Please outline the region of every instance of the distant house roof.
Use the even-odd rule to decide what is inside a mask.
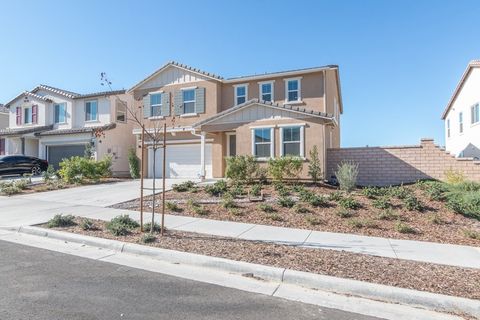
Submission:
[[[19,135],[31,133],[38,133],[44,131],[51,130],[53,127],[53,125],[50,125],[46,126],[37,126],[25,128],[9,129],[10,128],[0,130],[0,137],[10,136],[14,136]]]
[[[0,104],[0,113],[8,113],[8,109],[2,104]]]
[[[464,84],[466,80],[470,74],[473,68],[477,68],[480,67],[480,60],[471,60],[468,65],[466,69],[463,74],[460,81],[454,91],[452,96],[449,101],[442,115],[442,119],[443,121],[446,117],[457,97],[463,87]]]
[[[36,136],[43,136],[62,135],[75,134],[84,133],[88,133],[93,132],[98,130],[101,131],[105,131],[113,129],[116,127],[116,123],[111,123],[104,125],[100,126],[88,127],[77,128],[67,129],[56,129],[38,132],[39,133],[35,133]]]
[[[279,104],[261,100],[257,99],[252,99],[243,103],[227,109],[211,117],[198,122],[192,125],[193,128],[197,128],[203,125],[205,125],[215,120],[237,111],[255,104],[264,106],[285,111],[289,111],[299,113],[305,115],[305,116],[321,118],[334,121],[334,116],[326,113],[309,110],[301,107],[284,104]]]

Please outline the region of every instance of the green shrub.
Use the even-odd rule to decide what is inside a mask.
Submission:
[[[189,180],[178,184],[173,184],[172,187],[173,191],[178,192],[185,192],[189,191],[194,188],[196,186],[194,182]]]
[[[231,188],[229,192],[233,197],[237,197],[242,196],[246,194],[245,188],[243,184],[235,183]]]
[[[350,192],[354,190],[356,186],[358,174],[358,166],[356,163],[348,161],[344,161],[338,165],[338,169],[335,173],[340,186],[340,189],[345,191]]]
[[[197,202],[197,201],[193,199],[189,199],[187,202],[187,206],[191,208],[197,207],[201,205]]]
[[[305,219],[309,224],[313,226],[322,224],[322,220],[319,218],[312,215],[308,215],[310,216],[306,216]]]
[[[83,218],[80,224],[80,226],[81,228],[86,231],[96,230],[97,229],[95,225],[93,220],[87,218]]]
[[[292,190],[297,193],[300,194],[301,194],[307,191],[304,185],[302,184],[295,184],[294,186],[293,184]]]
[[[140,160],[137,156],[134,148],[133,147],[128,149],[128,157],[129,169],[131,178],[136,179],[140,178]]]
[[[480,220],[480,192],[471,191],[469,192],[452,192],[447,195],[447,207],[456,213],[460,214],[466,217],[475,219]]]
[[[328,197],[330,201],[339,202],[344,197],[342,193],[338,191],[337,191],[330,193]]]
[[[209,211],[203,206],[196,206],[192,208],[195,214],[199,215],[204,216],[209,214]]]
[[[245,155],[237,155],[239,156],[227,157],[226,160],[226,169],[225,176],[235,182],[240,183],[245,183],[249,184],[253,182],[259,173],[259,164],[253,156]]]
[[[94,160],[76,156],[68,159],[63,159],[60,163],[60,169],[58,172],[61,178],[67,183],[82,183],[86,179],[96,181],[101,178],[110,177],[111,173],[112,160],[111,156],[107,156],[103,159],[99,161]]]
[[[131,218],[127,214],[125,215],[120,215],[113,218],[109,223],[121,224],[125,226],[130,229],[138,228],[139,227],[139,223]]]
[[[416,230],[412,227],[405,223],[400,221],[397,221],[395,225],[395,230],[400,233],[407,234],[415,234],[416,232]]]
[[[260,184],[254,184],[251,188],[251,190],[250,195],[256,197],[260,196],[261,194],[262,189],[262,185]]]
[[[212,196],[219,196],[223,194],[228,191],[228,186],[226,181],[224,180],[219,180],[214,183],[215,184],[209,185],[208,184],[205,188],[205,191]]]
[[[424,207],[422,203],[412,194],[410,194],[404,198],[403,201],[404,206],[407,210],[412,211],[423,211]]]
[[[275,221],[279,221],[279,222],[284,220],[279,214],[275,213],[270,213],[267,217],[272,220]]]
[[[21,192],[21,189],[13,182],[5,182],[0,184],[0,192],[4,195],[10,196]]]
[[[480,240],[480,232],[472,230],[464,230],[464,235],[469,238],[477,240]]]
[[[30,183],[31,183],[29,179],[25,178],[21,178],[23,179],[16,180],[14,183],[17,188],[21,190],[23,190],[27,189]]]
[[[63,227],[67,227],[75,225],[74,219],[74,215],[64,215],[58,214],[48,221],[47,226],[49,228]]]
[[[385,196],[387,193],[387,189],[383,188],[375,187],[366,187],[362,189],[362,194],[368,198],[371,199],[376,199],[374,198]]]
[[[341,208],[335,212],[336,215],[341,218],[349,218],[353,216],[355,214],[351,211],[346,209]]]
[[[375,208],[380,209],[387,209],[392,207],[392,205],[387,197],[381,197],[372,201],[372,204]]]
[[[412,192],[402,185],[398,186],[392,186],[388,188],[387,193],[389,196],[398,198],[399,199],[404,199],[410,195],[412,195]]]
[[[299,192],[299,197],[301,201],[308,202],[312,199],[316,197],[316,194],[313,192],[309,190],[303,190]]]
[[[295,205],[295,201],[292,198],[288,197],[280,197],[278,200],[278,204],[283,207],[290,208],[291,208]]]
[[[433,214],[429,216],[428,219],[431,223],[439,225],[444,224],[445,224],[445,222],[441,217],[439,214]]]
[[[445,181],[450,184],[457,184],[462,183],[465,181],[465,177],[463,173],[460,171],[449,169],[444,172],[445,176]]]
[[[125,236],[131,233],[131,229],[124,225],[119,223],[113,223],[109,222],[106,226],[107,229],[112,235],[117,236]]]
[[[46,183],[48,183],[54,179],[55,179],[56,175],[56,173],[54,167],[51,165],[50,164],[47,168],[47,170],[42,173],[43,181]]]
[[[351,227],[358,228],[377,228],[378,226],[376,222],[370,219],[353,218],[349,220],[348,223]]]
[[[161,227],[158,223],[154,223],[153,227],[153,231],[151,222],[150,222],[143,224],[144,231],[151,233],[159,233],[161,231]]]
[[[237,206],[234,200],[234,197],[229,193],[225,193],[223,197],[221,203],[222,207],[227,208],[236,208]]]
[[[308,199],[308,203],[314,207],[324,207],[328,206],[328,202],[325,196],[317,195],[315,194]]]
[[[237,208],[229,208],[229,212],[234,216],[242,216],[244,215],[242,211]]]
[[[296,204],[294,207],[294,211],[297,213],[302,214],[308,213],[311,211],[308,208],[303,206],[299,204]]]
[[[345,209],[348,209],[355,210],[360,207],[360,203],[359,205],[358,201],[351,197],[342,197],[338,202],[341,207]]]
[[[390,208],[384,210],[378,215],[378,219],[383,220],[389,220],[389,221],[393,220],[397,220],[401,219],[400,215]]]
[[[310,157],[308,164],[308,173],[312,180],[314,184],[318,184],[316,183],[321,179],[323,174],[322,171],[322,166],[319,158],[317,145],[314,145],[312,149],[309,153]]]
[[[303,164],[303,160],[297,157],[285,156],[286,157],[271,158],[268,162],[268,172],[272,177],[274,181],[282,182],[286,179],[292,179],[297,178],[300,173],[302,169]]]
[[[425,185],[424,189],[430,200],[439,201],[444,201],[446,197],[445,193],[447,192],[448,188],[443,183],[439,182],[432,182],[430,183],[425,183]]]
[[[273,206],[265,203],[263,203],[258,205],[258,209],[259,209],[264,212],[269,213],[275,212],[276,210]]]
[[[167,210],[173,212],[181,212],[182,210],[178,205],[177,203],[169,201],[167,201],[165,202],[166,208]]]
[[[146,244],[147,243],[151,243],[155,242],[156,238],[156,236],[154,234],[150,233],[144,233],[141,238],[141,242]]]
[[[451,185],[449,189],[450,189],[451,192],[473,192],[480,191],[480,183],[471,181],[464,181],[459,183]]]

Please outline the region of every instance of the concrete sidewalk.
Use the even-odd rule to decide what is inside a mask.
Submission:
[[[403,259],[472,268],[480,268],[480,247],[475,247],[406,240],[401,240],[337,233],[325,232],[242,223],[172,215],[166,215],[166,227],[173,230],[193,232],[249,240],[262,241],[306,247],[314,249],[327,249],[366,254],[377,256]],[[0,226],[13,226],[32,225],[46,222],[56,214],[69,214],[103,220],[108,220],[120,214],[127,214],[137,220],[141,219],[138,211],[123,210],[87,205],[70,205],[65,203],[32,199],[25,197],[0,197]],[[150,221],[150,214],[146,213],[143,221]]]

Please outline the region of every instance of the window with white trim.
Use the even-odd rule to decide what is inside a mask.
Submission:
[[[156,117],[161,116],[162,98],[162,93],[152,93],[154,94],[150,94],[150,105],[151,111],[150,109],[150,114],[152,117]]]
[[[125,101],[117,100],[116,101],[116,121],[122,123],[128,122],[127,121],[127,104]]]
[[[447,136],[449,139],[451,135],[450,126],[450,119],[447,119]]]
[[[303,146],[304,134],[304,126],[290,126],[286,127],[280,127],[281,135],[281,156],[289,156],[304,157],[304,150]]]
[[[190,89],[188,90],[183,90],[182,92],[183,96],[183,100],[184,114],[194,114],[195,112],[195,89]]]
[[[478,103],[471,107],[471,124],[474,124],[479,122],[480,120],[480,108]]]
[[[254,157],[259,158],[268,158],[273,157],[273,128],[258,128],[252,129],[252,134],[253,132],[252,139],[253,153]]]
[[[94,121],[98,120],[98,104],[97,100],[92,100],[90,101],[86,101],[85,104],[85,120],[88,121]]]
[[[294,79],[285,79],[285,97],[286,102],[293,102],[300,101],[301,99],[301,87],[300,78],[296,78]]]
[[[31,124],[32,122],[32,108],[30,107],[26,107],[28,108],[24,108],[24,124]]]
[[[248,93],[248,89],[247,85],[238,85],[234,87],[235,93],[235,105],[238,105],[246,102],[247,100]]]
[[[58,124],[61,123],[65,123],[66,121],[66,103],[56,103],[58,104],[54,104],[54,123]]]
[[[263,83],[259,83],[259,85],[260,99],[264,101],[272,101],[274,100],[273,91],[273,82],[261,82]]]
[[[462,133],[463,133],[463,112],[460,112],[459,115],[459,132]]]

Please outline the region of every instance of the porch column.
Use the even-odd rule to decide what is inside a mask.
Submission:
[[[201,174],[201,179],[204,180],[206,175],[205,164],[205,140],[206,134],[205,132],[201,132],[201,169],[200,176]]]

